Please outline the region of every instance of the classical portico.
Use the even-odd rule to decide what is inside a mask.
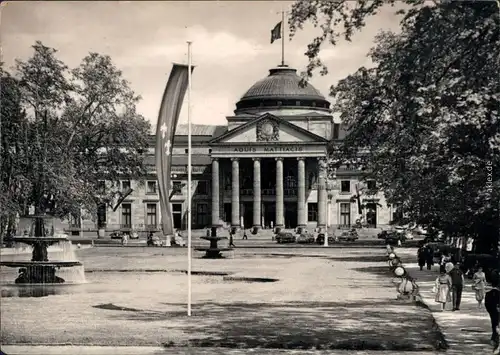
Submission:
[[[305,228],[307,224],[307,196],[317,194],[318,210],[317,227],[324,228],[326,224],[326,176],[323,170],[328,140],[273,115],[266,113],[232,130],[210,142],[212,162],[212,223],[214,227],[221,224],[221,210],[233,228],[253,228],[255,232],[264,227],[274,227],[278,230],[285,228]],[[230,218],[227,218],[227,207],[230,202]]]

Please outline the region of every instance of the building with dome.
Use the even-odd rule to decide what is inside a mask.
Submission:
[[[295,69],[283,65],[269,70],[269,75],[253,84],[236,104],[234,115],[226,117],[228,125],[192,125],[192,227],[196,229],[216,226],[252,229],[257,232],[263,228],[322,230],[328,227],[337,228],[349,228],[360,217],[356,201],[352,199],[361,172],[344,167],[337,170],[334,181],[327,179],[326,165],[329,141],[342,139],[345,135],[341,122],[332,115],[329,101],[315,88],[309,84],[303,88]],[[105,214],[106,231],[135,229],[141,231],[159,230],[161,217],[154,162],[154,136],[152,136],[148,163],[151,167],[151,174],[147,176],[145,186],[139,186],[135,181],[122,181],[122,189],[132,187],[134,191],[115,212],[108,210]],[[187,125],[178,125],[172,152],[172,175],[174,187],[171,200],[175,228],[185,229],[187,218],[187,144]],[[370,193],[372,181],[360,187],[368,193],[363,193],[362,202],[367,205],[365,220],[369,226],[376,228],[389,224],[395,211],[386,205],[382,195]],[[88,221],[75,221],[72,226],[73,230],[96,230],[95,223]]]

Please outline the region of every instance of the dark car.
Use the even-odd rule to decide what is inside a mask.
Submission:
[[[388,244],[393,245],[397,245],[399,240],[402,243],[406,241],[406,236],[403,234],[399,233],[395,231],[390,231],[392,232],[388,232],[385,238],[385,242]]]
[[[380,239],[386,239],[389,233],[387,230],[385,230],[381,231],[379,234],[378,232],[377,238]]]
[[[359,239],[357,232],[354,228],[353,230],[344,232],[339,236],[338,240],[340,241],[344,241],[353,242]]]
[[[325,244],[324,243],[325,239],[325,234],[323,233],[319,233],[316,239],[316,243],[319,245]],[[334,236],[328,236],[328,244],[336,242]]]
[[[296,238],[292,233],[286,232],[281,232],[276,235],[276,240],[278,244],[287,243],[294,243],[296,242]]]
[[[122,239],[122,237],[123,233],[120,231],[115,231],[111,233],[110,234],[110,238],[113,239]]]
[[[313,235],[307,233],[303,233],[296,239],[297,243],[304,244],[310,244],[315,242],[315,239]]]

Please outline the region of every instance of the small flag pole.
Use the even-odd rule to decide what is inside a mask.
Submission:
[[[191,316],[191,271],[192,265],[191,252],[192,244],[191,246],[192,238],[191,224],[192,220],[192,201],[191,180],[192,178],[191,173],[192,167],[191,144],[191,134],[192,136],[191,128],[191,97],[192,81],[192,77],[191,73],[192,69],[191,46],[192,42],[188,41],[188,110],[188,181],[188,187],[187,191],[188,199],[188,206],[187,210],[188,216],[187,220],[188,226],[188,268],[187,272],[188,278],[188,306],[187,315]]]
[[[282,47],[282,56],[281,65],[283,66],[285,65],[284,56],[284,50],[285,32],[285,13],[286,12],[282,11]]]

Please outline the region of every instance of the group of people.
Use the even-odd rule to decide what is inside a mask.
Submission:
[[[486,293],[487,282],[485,273],[480,265],[476,265],[472,280],[472,286],[479,309],[483,308],[483,304],[490,317],[492,333],[491,340],[495,348],[493,354],[500,354],[499,340],[500,336],[499,324],[500,320],[500,277],[495,273],[491,279],[491,289]],[[436,294],[435,301],[441,305],[443,311],[447,303],[452,301],[452,311],[459,311],[464,282],[464,276],[459,263],[454,264],[448,261],[435,282],[434,291]]]
[[[440,274],[435,281],[434,292],[436,293],[435,300],[436,302],[441,304],[442,310],[444,310],[447,302],[452,302],[452,311],[456,311],[460,310],[461,296],[462,296],[464,281],[464,276],[459,264],[454,265],[453,263],[447,262],[444,267],[445,268],[440,269]]]

